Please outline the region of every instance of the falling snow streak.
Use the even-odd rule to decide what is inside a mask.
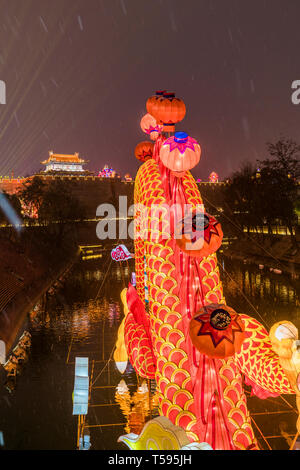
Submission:
[[[250,139],[250,129],[248,119],[246,116],[243,116],[242,119],[242,126],[244,131],[245,139],[249,141]]]

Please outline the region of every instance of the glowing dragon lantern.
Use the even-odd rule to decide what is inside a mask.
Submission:
[[[153,157],[153,153],[154,145],[152,142],[145,141],[138,143],[135,149],[135,156],[139,161],[144,162],[148,160]]]
[[[151,114],[147,113],[141,120],[140,125],[143,132],[150,136],[150,139],[155,141],[163,129],[163,126],[157,124],[156,120]]]
[[[202,308],[193,318],[190,323],[190,336],[194,345],[201,353],[213,358],[219,358],[223,359],[232,356],[236,353],[240,352],[242,344],[245,338],[244,333],[244,327],[243,322],[239,315],[231,308],[222,304],[211,304]]]
[[[151,113],[154,117],[158,124],[162,124],[164,132],[175,132],[175,125],[184,119],[186,112],[186,107],[183,101],[179,98],[175,97],[175,93],[164,93],[163,97],[160,97],[152,104],[151,109]]]
[[[160,158],[165,167],[171,170],[175,175],[179,177],[183,176],[185,172],[195,167],[199,162],[201,154],[201,149],[196,140],[190,137],[184,132],[176,132],[175,135],[169,138],[164,141],[160,150]]]

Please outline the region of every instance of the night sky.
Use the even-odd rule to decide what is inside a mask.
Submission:
[[[86,168],[96,172],[106,164],[110,164],[122,175],[127,172],[134,174],[139,165],[133,154],[137,142],[147,140],[138,123],[145,112],[146,99],[157,89],[168,89],[184,100],[187,107],[187,116],[177,127],[198,140],[202,148],[202,158],[192,174],[205,180],[213,169],[224,179],[246,162],[265,157],[265,142],[277,140],[282,135],[300,141],[300,107],[291,103],[291,83],[300,78],[300,26],[300,0],[79,0],[1,0],[0,6],[0,79],[7,83],[7,105],[0,105],[0,175],[13,174],[26,176],[43,168],[39,162],[47,158],[49,149],[59,154],[79,152],[82,157],[90,161]]]

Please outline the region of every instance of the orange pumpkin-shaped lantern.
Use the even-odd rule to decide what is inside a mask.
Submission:
[[[202,308],[192,319],[190,323],[190,336],[193,344],[197,350],[206,355],[213,358],[226,358],[232,356],[236,353],[240,352],[242,344],[244,340],[244,325],[240,316],[231,308],[226,305],[220,304],[211,304]]]
[[[141,120],[140,125],[142,130],[148,135],[149,135],[151,140],[156,140],[158,136],[162,131],[163,130],[163,126],[158,125],[155,119],[151,114],[147,113]]]
[[[198,212],[194,209],[191,214],[185,217],[176,225],[175,232],[175,237],[177,245],[179,246],[181,250],[193,257],[201,258],[209,256],[218,250],[222,243],[223,235],[221,224],[212,216],[202,211]]]
[[[162,98],[166,90],[158,90],[155,95],[154,95],[149,98],[148,99],[146,103],[146,108],[149,114],[153,115],[153,105],[155,105],[158,99]]]
[[[160,150],[160,158],[163,164],[177,176],[179,177],[183,176],[185,172],[195,167],[199,162],[201,154],[201,149],[196,140],[190,137],[184,132],[176,132],[175,135],[169,138],[164,141]]]
[[[153,153],[154,145],[152,142],[145,141],[138,143],[135,149],[135,155],[137,159],[143,162],[144,162],[148,160],[153,157]]]
[[[183,120],[185,116],[186,112],[186,107],[183,101],[179,98],[175,97],[175,93],[166,93],[161,97],[157,98],[155,102],[151,105],[151,113],[155,118],[158,124],[163,124],[164,128],[164,132],[175,132],[175,124]]]

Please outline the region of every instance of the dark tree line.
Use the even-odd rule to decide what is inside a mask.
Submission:
[[[267,143],[268,158],[258,161],[256,166],[247,162],[240,170],[233,174],[225,191],[225,202],[227,207],[231,212],[232,216],[242,229],[256,229],[260,226],[267,226],[268,234],[272,234],[272,225],[284,225],[289,229],[294,247],[297,248],[297,238],[292,234],[298,230],[298,220],[300,201],[300,188],[299,184],[300,168],[299,158],[300,152],[300,146],[291,139],[281,138],[277,143]]]

